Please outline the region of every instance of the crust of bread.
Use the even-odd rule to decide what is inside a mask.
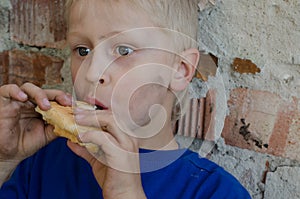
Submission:
[[[54,126],[54,132],[57,136],[64,137],[75,143],[77,143],[83,146],[85,146],[90,150],[94,152],[98,151],[98,146],[94,144],[88,143],[82,143],[78,138],[79,131],[80,132],[85,132],[95,130],[99,130],[99,128],[90,127],[78,125],[76,124],[73,112],[73,107],[67,106],[63,106],[54,101],[50,101],[51,107],[51,109],[47,111],[43,111],[38,107],[35,108],[36,112],[40,113],[42,116],[44,121]],[[94,107],[84,102],[80,101],[76,101],[76,106],[77,106],[84,109],[91,110],[95,110]]]

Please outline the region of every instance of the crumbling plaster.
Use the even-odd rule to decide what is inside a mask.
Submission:
[[[201,11],[200,16],[200,28],[199,35],[200,49],[206,52],[212,54],[218,58],[218,70],[222,77],[225,87],[226,98],[229,99],[230,91],[240,87],[263,91],[267,91],[278,95],[288,102],[292,102],[294,98],[300,98],[300,1],[296,0],[272,0],[268,1],[242,0],[216,0],[213,6],[209,6]],[[223,138],[219,138],[217,144],[209,158],[221,165],[235,175],[245,186],[250,192],[253,198],[266,198],[270,199],[277,198],[300,198],[300,174],[299,170],[300,166],[299,162],[291,159],[278,157],[229,146],[224,144]],[[232,68],[232,64],[236,58],[248,59],[260,69],[258,73],[252,74],[242,73]],[[290,147],[297,147],[299,142],[294,134],[299,133],[299,129],[291,129],[289,136]],[[202,143],[195,139],[191,148],[200,151]],[[288,150],[287,157],[295,158],[297,154],[293,153],[293,150]],[[195,85],[200,82],[194,82]],[[300,106],[298,103],[298,111]],[[298,128],[294,124],[294,128]]]
[[[254,1],[242,0],[238,1],[234,0],[218,0],[215,5],[201,12],[200,17],[200,30],[199,34],[200,48],[205,51],[213,54],[219,58],[219,66],[223,72],[223,78],[227,88],[232,88],[241,86],[261,90],[267,90],[279,94],[283,97],[289,99],[294,96],[300,97],[300,50],[299,46],[300,40],[300,2],[297,0],[290,0]],[[236,57],[249,59],[261,69],[261,73],[253,75],[242,74],[231,71],[231,64]]]

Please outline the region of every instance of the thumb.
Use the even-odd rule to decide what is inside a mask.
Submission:
[[[95,160],[95,158],[90,154],[86,148],[70,141],[69,139],[67,142],[67,146],[77,155],[81,157],[86,160],[89,164],[92,164]]]
[[[57,136],[54,132],[54,127],[51,125],[46,125],[45,128],[45,132],[46,144],[50,143],[52,141],[56,138],[57,138]]]
[[[81,157],[87,161],[91,166],[93,169],[93,171],[94,175],[98,182],[101,188],[102,186],[103,188],[104,181],[104,177],[106,168],[105,165],[99,162],[86,148],[77,144],[73,143],[72,142],[68,140],[67,142],[67,146],[77,155]]]

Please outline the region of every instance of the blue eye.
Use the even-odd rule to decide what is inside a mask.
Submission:
[[[131,48],[126,46],[119,46],[116,48],[116,52],[120,55],[122,56],[126,56],[134,52],[135,51]]]
[[[86,56],[92,51],[88,48],[84,47],[80,47],[76,48],[76,50],[80,56]]]

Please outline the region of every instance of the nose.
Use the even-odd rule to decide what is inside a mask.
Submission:
[[[94,84],[99,84],[104,85],[109,83],[110,82],[110,78],[107,69],[107,64],[105,64],[105,60],[102,58],[101,57],[99,52],[94,51],[92,54],[91,60],[86,73],[86,80]]]

